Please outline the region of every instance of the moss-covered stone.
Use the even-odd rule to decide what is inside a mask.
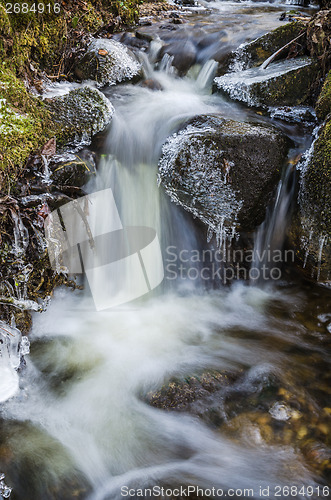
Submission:
[[[296,38],[302,33],[304,33],[305,27],[304,23],[295,21],[281,26],[249,43],[239,47],[230,57],[229,66],[239,66],[242,70],[261,65],[264,61],[278,50]],[[298,54],[303,54],[304,50],[304,36],[302,40],[298,40],[302,45],[298,45],[297,50]],[[283,58],[287,57],[292,47],[290,46],[279,55]]]
[[[65,95],[60,97],[55,97],[44,101],[47,108],[51,112],[51,117],[57,125],[57,131],[58,145],[62,150],[70,146],[75,148],[90,144],[93,135],[103,130],[110,122],[114,111],[113,107],[106,97],[98,90],[86,86],[72,91]]]
[[[315,107],[317,117],[322,120],[326,118],[329,113],[331,113],[331,72],[329,72],[324,83],[323,87],[316,104],[316,109]]]
[[[318,68],[318,63],[312,59],[305,57],[300,58],[291,59],[270,64],[265,70],[253,68],[236,73],[230,73],[215,79],[215,83],[220,90],[228,95],[233,99],[241,101],[251,106],[294,106],[309,103],[311,98],[312,87],[316,79]]]

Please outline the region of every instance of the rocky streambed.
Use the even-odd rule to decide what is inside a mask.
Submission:
[[[24,335],[30,332],[31,355],[25,359],[24,338],[16,341],[22,355],[20,366],[10,365],[11,374],[20,372],[20,391],[2,405],[0,470],[6,473],[6,482],[14,487],[13,498],[56,498],[118,498],[121,484],[151,485],[155,480],[164,485],[187,484],[189,474],[196,484],[243,487],[252,484],[256,499],[267,474],[271,485],[299,479],[304,487],[326,487],[330,478],[329,408],[330,280],[330,109],[329,45],[331,11],[308,8],[290,12],[286,6],[217,2],[195,5],[177,4],[142,18],[138,27],[124,32],[98,31],[70,54],[69,74],[52,81],[41,72],[38,96],[35,77],[30,92],[5,68],[0,74],[2,156],[14,150],[15,184],[2,173],[4,190],[1,200],[1,281],[2,353],[11,353],[12,341],[5,325]],[[50,267],[43,222],[52,211],[87,194],[112,187],[124,225],[148,225],[156,229],[161,239],[165,270],[164,300],[157,296],[137,306],[137,312],[114,313],[113,317],[92,313],[87,291],[82,295],[83,281],[64,267]],[[46,119],[53,137],[45,136],[41,149],[24,161],[17,140],[33,144]],[[267,259],[282,272],[277,279],[251,286],[250,268],[261,270]],[[42,470],[43,481],[39,481],[37,469]],[[14,106],[11,89],[18,95]],[[257,251],[267,256],[256,260]],[[227,449],[229,462],[221,455]],[[101,217],[109,216],[106,206]],[[18,108],[24,102],[24,115]]]

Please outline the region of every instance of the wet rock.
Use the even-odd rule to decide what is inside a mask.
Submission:
[[[148,41],[138,37],[131,33],[123,33],[123,34],[120,39],[120,42],[133,50],[137,49],[145,51],[147,50],[149,46],[149,42]]]
[[[49,168],[52,170],[52,179],[55,184],[62,186],[70,186],[81,187],[87,183],[92,177],[96,175],[96,167],[93,155],[88,151],[82,151],[82,152],[75,154],[68,153],[64,155],[57,155],[53,157]]]
[[[135,36],[139,39],[144,40],[147,42],[151,42],[154,38],[153,34],[145,30],[140,29],[136,31]]]
[[[300,105],[309,102],[311,95],[311,87],[316,79],[318,64],[314,60],[307,57],[300,57],[302,58],[291,59],[270,64],[266,69],[254,68],[227,74],[223,76],[215,78],[215,82],[219,90],[233,99],[244,102],[250,106],[282,106],[286,105],[291,106]]]
[[[331,119],[321,128],[318,138],[301,163],[300,168],[299,210],[293,222],[290,232],[290,239],[292,244],[296,249],[297,257],[306,270],[310,277],[320,282],[330,282],[331,276]]]
[[[182,74],[186,73],[188,70],[196,61],[197,52],[195,46],[192,41],[188,40],[184,40],[186,41],[175,42],[165,45],[161,50],[159,56],[161,58],[166,54],[173,57],[172,65]]]
[[[113,85],[117,83],[129,80],[138,75],[141,69],[141,65],[130,50],[122,44],[116,41],[108,39],[94,39],[83,56],[75,66],[74,71],[77,77],[82,80],[95,80],[100,88],[107,84]]]
[[[52,118],[59,128],[57,136],[59,149],[62,150],[68,147],[73,147],[78,148],[91,143],[92,136],[101,131],[110,123],[114,110],[113,106],[107,98],[99,91],[86,86],[72,91],[63,96],[44,100],[46,106],[51,112]]]
[[[305,26],[303,22],[292,22],[285,25],[281,26],[251,42],[243,44],[234,51],[230,57],[228,64],[228,69],[235,71],[240,71],[260,65],[273,54],[304,32]],[[292,45],[290,47],[282,52],[279,57],[283,58],[287,57],[291,49],[293,50]],[[304,46],[302,48],[296,45],[296,54],[303,54]],[[304,37],[297,41],[303,43]]]
[[[194,0],[175,0],[175,4],[179,5],[188,6],[194,6],[198,3]]]
[[[238,377],[238,373],[231,372],[220,372],[216,370],[209,370],[197,375],[188,376],[184,379],[172,379],[167,383],[157,392],[147,394],[146,398],[148,403],[152,406],[168,411],[183,411],[198,416],[210,425],[218,427],[223,422],[224,414],[222,407],[222,400],[228,389]]]
[[[147,88],[151,90],[162,90],[162,87],[160,83],[155,79],[150,78],[145,80],[141,83],[142,86]]]
[[[231,237],[240,228],[244,231],[252,231],[264,218],[266,208],[278,178],[287,150],[287,142],[284,136],[274,128],[258,124],[244,123],[227,120],[216,115],[212,116],[201,116],[191,121],[184,129],[170,137],[163,147],[163,153],[159,165],[159,178],[171,199],[199,218],[221,237]]]

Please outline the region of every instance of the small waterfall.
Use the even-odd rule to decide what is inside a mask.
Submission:
[[[162,92],[136,86],[124,87],[125,97],[115,104],[115,112],[107,144],[109,154],[102,160],[97,178],[91,189],[99,191],[111,187],[121,223],[125,226],[147,226],[155,230],[161,242],[163,252],[170,245],[176,243],[177,248],[198,248],[193,228],[193,223],[174,207],[157,183],[158,161],[162,146],[168,137],[184,122],[199,113],[205,113],[215,109],[210,103],[210,93],[213,76],[217,65],[214,61],[210,61],[203,66],[196,80],[178,79],[171,70],[171,61],[163,62],[162,69],[154,70],[146,58],[142,57],[146,75],[159,83],[162,88]]]
[[[265,221],[260,225],[255,235],[254,244],[253,260],[250,274],[252,283],[262,284],[271,279],[279,279],[281,275],[280,265],[287,260],[289,254],[293,260],[293,254],[289,251],[284,257],[283,252],[287,228],[290,221],[291,213],[291,208],[295,192],[295,184],[294,179],[295,171],[293,165],[288,165],[283,176],[278,185],[275,200],[272,208],[268,210]]]

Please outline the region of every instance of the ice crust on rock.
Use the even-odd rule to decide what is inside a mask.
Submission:
[[[209,240],[215,232],[218,245],[221,246],[226,240],[230,240],[237,235],[236,226],[238,214],[242,206],[242,201],[238,199],[237,194],[229,182],[230,169],[234,166],[231,162],[224,163],[222,153],[215,142],[206,146],[202,138],[206,132],[217,132],[209,127],[197,127],[189,124],[185,129],[169,137],[162,150],[163,154],[160,161],[158,182],[163,184],[172,201],[181,206],[205,223],[209,227],[208,238]],[[184,165],[183,169],[179,165]]]

